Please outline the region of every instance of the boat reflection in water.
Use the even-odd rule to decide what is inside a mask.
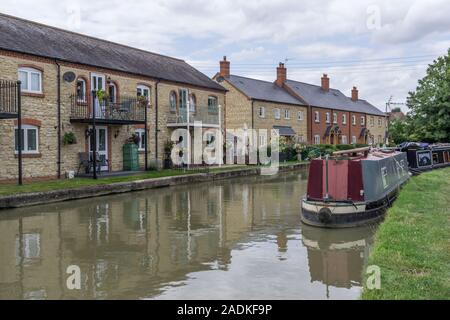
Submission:
[[[330,229],[325,232],[317,232],[317,228],[304,224],[302,227],[302,241],[308,252],[308,258],[309,270],[312,282],[318,281],[326,285],[326,296],[329,297],[329,287],[344,288],[348,289],[355,286],[361,287],[364,268],[367,264],[367,259],[369,255],[369,251],[373,243],[373,236],[376,230],[376,225],[353,228],[350,233],[348,229]]]

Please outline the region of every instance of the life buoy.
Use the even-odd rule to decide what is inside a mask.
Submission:
[[[318,213],[318,217],[319,221],[323,223],[327,223],[331,222],[331,218],[332,214],[331,210],[328,208],[321,208]]]

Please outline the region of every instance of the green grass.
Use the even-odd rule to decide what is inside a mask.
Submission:
[[[83,187],[133,181],[147,179],[181,175],[190,174],[201,173],[203,170],[195,170],[189,171],[175,170],[171,170],[150,171],[140,174],[117,177],[101,177],[100,174],[98,181],[91,178],[77,178],[69,180],[67,179],[47,181],[24,183],[24,185],[20,186],[13,184],[8,184],[0,185],[0,196],[4,196],[13,194],[24,193],[40,192],[57,190],[78,188]],[[247,168],[253,168],[260,167],[255,165],[251,166],[243,165],[233,165],[235,166],[214,167],[209,169],[210,172],[219,172],[239,170]],[[295,160],[284,164],[285,165],[290,165],[296,163]]]
[[[424,173],[411,179],[401,192],[393,207],[389,209],[387,217],[377,231],[373,250],[369,258],[368,265],[376,265],[380,267],[381,273],[381,289],[370,290],[365,287],[362,294],[362,299],[450,299],[450,168],[446,168]]]

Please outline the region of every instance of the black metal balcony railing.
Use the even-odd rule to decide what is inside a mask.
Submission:
[[[192,125],[196,122],[201,122],[205,126],[211,125],[215,126],[219,126],[219,114],[217,108],[213,110],[205,106],[196,106],[195,112],[193,111],[189,112],[189,121],[187,121],[187,114],[186,109],[180,109],[175,113],[168,116],[167,120],[167,124],[174,126],[179,125],[181,126],[189,124]]]
[[[148,101],[139,97],[122,97],[118,98],[113,101],[108,97],[100,99],[96,96],[94,101],[91,94],[82,99],[78,95],[74,94],[70,96],[71,104],[71,120],[75,122],[91,122],[93,119],[93,113],[95,108],[95,121],[101,123],[122,124],[145,123],[145,109],[148,105]]]
[[[10,118],[17,117],[18,109],[18,84],[15,82],[0,80],[0,118]]]

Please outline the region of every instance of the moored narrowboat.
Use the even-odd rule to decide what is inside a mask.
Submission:
[[[422,172],[434,169],[450,166],[450,143],[432,144],[430,145],[425,143],[407,142],[399,146],[398,150],[406,152],[407,156],[408,164],[410,171],[414,174],[418,174]]]
[[[387,209],[396,198],[400,188],[410,177],[408,170],[406,153],[390,150],[377,150],[369,152],[369,147],[335,152],[329,157],[318,159],[313,159],[310,164],[307,192],[306,196],[302,201],[301,219],[304,223],[315,226],[332,228],[357,226],[375,222],[383,217]]]

